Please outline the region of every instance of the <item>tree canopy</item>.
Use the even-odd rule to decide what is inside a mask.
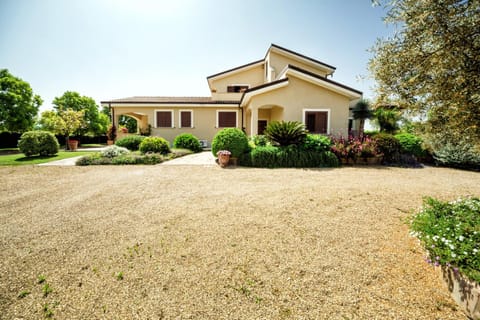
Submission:
[[[71,91],[67,91],[60,97],[55,97],[53,101],[54,109],[59,113],[68,109],[75,111],[83,111],[84,115],[84,120],[85,126],[78,129],[76,133],[83,135],[87,133],[98,134],[103,134],[106,132],[109,122],[108,117],[103,114],[99,113],[99,109],[94,99],[90,97],[82,96],[79,93]]]
[[[378,99],[380,104],[395,101],[399,107],[422,114],[427,115],[428,127],[432,132],[447,132],[473,140],[480,140],[480,0],[385,0],[384,5],[388,10],[385,21],[396,26],[396,34],[388,39],[378,40],[373,49],[374,56],[370,62],[370,69],[377,83]]]
[[[42,112],[40,121],[39,122],[42,128],[42,129],[50,131],[59,134],[64,135],[68,140],[70,136],[80,129],[85,125],[84,118],[84,111],[75,111],[70,108],[59,111],[58,112],[51,110],[46,111]]]
[[[23,132],[32,129],[40,106],[43,102],[39,95],[35,95],[29,83],[9,73],[8,69],[0,69],[0,131]]]

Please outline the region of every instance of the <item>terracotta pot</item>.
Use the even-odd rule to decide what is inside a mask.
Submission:
[[[69,150],[72,151],[76,151],[78,147],[78,140],[69,140],[68,144],[69,146]]]
[[[107,145],[113,145],[114,144],[114,140],[107,140]]]
[[[453,298],[456,302],[471,319],[476,320],[480,320],[480,284],[473,281],[464,276],[459,271],[455,271],[449,267],[443,266],[440,268],[436,268],[446,284]]]
[[[219,155],[218,158],[219,163],[221,167],[226,167],[229,163],[230,159],[230,155]]]

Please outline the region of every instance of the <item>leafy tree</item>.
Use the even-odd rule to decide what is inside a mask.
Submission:
[[[91,133],[97,135],[105,133],[109,124],[106,117],[100,116],[99,109],[94,99],[89,97],[83,96],[76,92],[71,91],[67,91],[60,97],[55,97],[53,101],[54,109],[59,112],[69,109],[76,111],[84,111],[84,118],[85,126],[80,127],[76,133],[76,134],[83,135],[87,133]]]
[[[369,102],[367,100],[361,99],[355,105],[352,111],[353,115],[353,119],[360,120],[359,127],[359,136],[362,137],[363,135],[364,130],[365,122],[366,119],[370,119],[373,115]]]
[[[384,5],[388,11],[385,21],[394,25],[397,29],[394,36],[385,40],[378,40],[373,49],[374,56],[369,67],[377,83],[380,103],[392,99],[409,110],[428,115],[429,128],[434,132],[446,131],[462,136],[467,136],[476,141],[480,141],[480,114],[479,110],[480,98],[480,0],[425,0],[421,1],[409,0],[376,0]]]
[[[35,118],[42,103],[43,102],[39,95],[34,94],[29,84],[21,79],[10,74],[7,69],[0,69],[0,131],[24,132],[32,129],[35,121]]]
[[[56,112],[51,110],[45,111],[41,114],[41,118],[39,122],[42,128],[46,130],[54,132],[54,133],[64,135],[66,138],[66,145],[68,149],[70,135],[72,135],[84,126],[84,111],[75,111],[69,108],[70,109],[63,110]]]

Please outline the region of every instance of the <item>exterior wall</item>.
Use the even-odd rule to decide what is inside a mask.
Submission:
[[[252,111],[251,121],[246,124],[250,127],[255,121],[259,119],[262,111],[258,109],[264,106],[274,105],[282,108],[273,108],[270,114],[270,118],[275,120],[280,119],[286,121],[303,121],[304,113],[304,109],[310,109],[329,110],[330,114],[329,122],[330,134],[339,135],[347,135],[348,127],[349,108],[350,100],[346,97],[302,80],[291,77],[289,80],[289,85],[285,87],[253,97],[248,106]],[[249,128],[250,135],[255,131]],[[257,110],[258,110],[257,116],[255,116]]]
[[[291,64],[303,69],[325,77],[326,75],[325,71],[321,69],[313,67],[311,65],[303,63],[280,54],[274,52],[270,52],[268,56],[269,66],[275,68],[275,78],[270,81],[274,81],[278,76],[283,69],[289,64]]]
[[[212,93],[212,98],[215,100],[240,100],[242,93],[227,93],[227,86],[235,84],[245,84],[250,86],[248,87],[252,87],[260,85],[264,83],[263,65],[256,66],[257,67],[243,71],[238,72],[228,76],[215,79],[211,81],[211,89],[215,89],[217,91]]]
[[[114,110],[117,120],[119,115],[131,112],[144,113],[148,118],[148,122],[152,127],[151,136],[159,136],[164,138],[172,144],[175,137],[182,133],[190,133],[194,135],[199,139],[208,141],[208,146],[210,146],[213,138],[218,131],[223,128],[216,128],[217,114],[217,110],[233,111],[237,111],[237,118],[238,128],[241,128],[241,110],[236,107],[227,107],[223,106],[213,107],[203,107],[183,105],[181,106],[154,106],[143,107],[139,106],[121,107],[112,106]],[[173,111],[173,128],[155,128],[155,111]],[[193,128],[180,127],[180,111],[188,111],[193,111]]]

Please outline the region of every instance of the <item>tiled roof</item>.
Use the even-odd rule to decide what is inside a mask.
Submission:
[[[113,99],[109,101],[101,101],[102,104],[110,104],[108,103],[117,104],[115,103],[124,104],[237,104],[240,102],[237,100],[214,100],[210,97],[177,97],[155,96],[136,96],[134,97],[123,98],[117,99]]]

